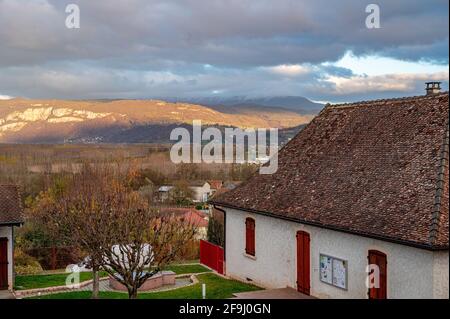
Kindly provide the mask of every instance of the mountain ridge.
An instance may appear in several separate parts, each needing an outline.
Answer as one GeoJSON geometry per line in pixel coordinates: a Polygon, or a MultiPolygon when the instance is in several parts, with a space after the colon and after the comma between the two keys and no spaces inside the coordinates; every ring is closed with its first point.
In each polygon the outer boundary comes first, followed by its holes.
{"type": "Polygon", "coordinates": [[[153,140],[161,140],[161,136],[155,128],[159,126],[165,128],[161,131],[168,133],[167,140],[170,134],[167,130],[175,125],[192,125],[192,120],[201,120],[203,125],[223,127],[227,126],[245,128],[251,127],[262,128],[276,127],[281,129],[285,129],[305,124],[312,119],[313,115],[309,114],[303,115],[291,110],[257,106],[238,107],[232,106],[233,112],[221,111],[211,107],[180,102],[175,103],[160,100],[35,100],[19,98],[8,100],[0,100],[0,143],[38,143],[42,142],[61,143],[74,140],[78,141],[99,142],[105,141],[115,143],[110,137],[115,136],[122,142],[127,142],[126,136],[131,136],[131,143],[137,135],[140,142],[153,142],[153,140]],[[139,132],[139,129],[151,131],[155,133],[139,132]]]}
{"type": "Polygon", "coordinates": [[[162,98],[165,100],[176,102],[183,102],[203,105],[215,108],[247,106],[278,108],[294,111],[303,114],[317,114],[324,106],[324,104],[318,103],[301,96],[279,96],[257,97],[235,96],[229,97],[211,96],[209,97],[185,98],[162,98]]]}

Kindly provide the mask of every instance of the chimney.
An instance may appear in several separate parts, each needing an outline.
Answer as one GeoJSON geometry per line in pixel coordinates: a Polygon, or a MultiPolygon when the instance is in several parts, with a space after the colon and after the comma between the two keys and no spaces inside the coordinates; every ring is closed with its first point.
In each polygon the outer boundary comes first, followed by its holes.
{"type": "Polygon", "coordinates": [[[440,93],[441,89],[441,82],[426,82],[426,94],[428,95],[440,93]]]}

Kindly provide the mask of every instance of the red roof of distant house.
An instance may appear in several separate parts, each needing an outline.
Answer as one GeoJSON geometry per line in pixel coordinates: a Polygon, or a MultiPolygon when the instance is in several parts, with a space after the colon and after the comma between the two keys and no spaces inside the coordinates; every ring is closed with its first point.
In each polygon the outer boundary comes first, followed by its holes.
{"type": "Polygon", "coordinates": [[[197,213],[192,211],[190,212],[185,214],[184,216],[188,222],[189,222],[193,225],[200,228],[204,228],[208,227],[208,220],[207,220],[197,213]]]}
{"type": "Polygon", "coordinates": [[[24,223],[23,214],[23,210],[20,193],[18,187],[14,185],[0,185],[0,225],[16,225],[24,223]]]}
{"type": "Polygon", "coordinates": [[[208,181],[211,186],[211,188],[218,190],[222,188],[223,182],[220,180],[212,180],[208,181]]]}
{"type": "Polygon", "coordinates": [[[314,120],[279,152],[279,167],[277,173],[270,175],[256,175],[240,186],[215,198],[211,202],[218,205],[296,221],[303,223],[429,249],[449,249],[449,199],[448,136],[449,97],[448,92],[426,96],[371,101],[331,106],[327,106],[314,120]]]}
{"type": "Polygon", "coordinates": [[[161,213],[170,213],[175,214],[179,216],[183,216],[188,222],[195,226],[200,228],[207,227],[208,227],[208,222],[207,218],[206,220],[207,214],[193,208],[166,207],[168,208],[164,208],[160,209],[161,213]]]}

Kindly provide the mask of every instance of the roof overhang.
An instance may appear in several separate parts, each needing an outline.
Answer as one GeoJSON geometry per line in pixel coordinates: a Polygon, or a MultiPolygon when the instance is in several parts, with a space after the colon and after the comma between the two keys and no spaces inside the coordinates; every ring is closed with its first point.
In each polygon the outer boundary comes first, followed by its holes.
{"type": "Polygon", "coordinates": [[[228,204],[217,202],[212,200],[208,202],[210,204],[227,208],[244,211],[251,213],[262,215],[275,218],[298,223],[341,232],[347,233],[364,237],[371,238],[394,243],[417,248],[434,251],[438,251],[449,250],[449,246],[433,246],[417,242],[409,241],[404,240],[396,238],[369,233],[361,232],[355,230],[349,229],[326,225],[320,223],[308,221],[303,220],[279,215],[269,212],[259,211],[257,210],[239,207],[228,204]]]}

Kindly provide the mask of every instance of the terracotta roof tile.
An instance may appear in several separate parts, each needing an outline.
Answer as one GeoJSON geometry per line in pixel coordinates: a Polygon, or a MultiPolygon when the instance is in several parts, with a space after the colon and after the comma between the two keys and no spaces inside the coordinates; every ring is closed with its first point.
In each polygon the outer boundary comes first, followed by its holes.
{"type": "Polygon", "coordinates": [[[221,180],[210,180],[208,181],[211,186],[211,188],[218,190],[222,187],[223,183],[221,180]]]}
{"type": "Polygon", "coordinates": [[[0,185],[0,225],[19,224],[24,223],[23,216],[23,209],[21,201],[20,194],[18,187],[14,185],[0,185]]]}
{"type": "Polygon", "coordinates": [[[164,214],[174,214],[178,216],[182,216],[190,223],[195,226],[200,228],[207,227],[208,227],[208,225],[207,214],[204,213],[196,209],[192,208],[166,207],[168,208],[162,208],[161,207],[160,212],[164,214]]]}
{"type": "Polygon", "coordinates": [[[386,100],[380,100],[328,106],[302,131],[279,152],[279,170],[273,175],[256,175],[237,188],[214,198],[214,204],[267,214],[319,226],[432,249],[448,249],[448,133],[449,99],[448,92],[434,95],[386,100]]]}

